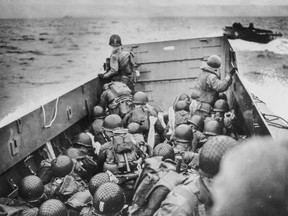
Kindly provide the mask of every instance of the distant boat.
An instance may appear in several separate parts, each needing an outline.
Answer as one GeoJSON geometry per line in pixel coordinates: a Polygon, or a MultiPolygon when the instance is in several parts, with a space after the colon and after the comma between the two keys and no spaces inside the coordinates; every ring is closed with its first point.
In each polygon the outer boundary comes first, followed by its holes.
{"type": "Polygon", "coordinates": [[[249,27],[243,27],[241,23],[233,23],[233,25],[231,26],[227,26],[223,29],[224,33],[223,34],[227,36],[230,39],[240,39],[248,41],[256,42],[261,43],[267,43],[273,40],[277,37],[281,37],[283,33],[274,33],[270,30],[269,30],[254,28],[253,23],[250,23],[249,27]]]}

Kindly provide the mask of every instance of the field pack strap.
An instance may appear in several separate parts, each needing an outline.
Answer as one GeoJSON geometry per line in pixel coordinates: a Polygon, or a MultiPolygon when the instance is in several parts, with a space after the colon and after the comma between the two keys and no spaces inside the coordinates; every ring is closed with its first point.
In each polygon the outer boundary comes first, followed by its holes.
{"type": "Polygon", "coordinates": [[[158,187],[163,186],[167,188],[171,191],[174,187],[184,182],[185,178],[185,177],[173,171],[169,170],[168,171],[167,173],[163,173],[159,175],[159,179],[157,183],[154,185],[145,198],[145,200],[148,200],[150,196],[158,187]]]}

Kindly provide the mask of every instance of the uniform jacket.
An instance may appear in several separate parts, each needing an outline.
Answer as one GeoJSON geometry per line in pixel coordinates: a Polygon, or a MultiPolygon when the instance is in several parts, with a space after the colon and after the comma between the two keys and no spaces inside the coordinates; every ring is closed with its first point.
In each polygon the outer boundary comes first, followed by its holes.
{"type": "Polygon", "coordinates": [[[216,70],[215,69],[208,67],[204,67],[198,78],[197,84],[196,85],[194,89],[196,90],[192,93],[192,98],[197,100],[198,101],[208,103],[212,105],[217,99],[218,93],[226,91],[231,84],[232,83],[232,79],[230,75],[227,75],[222,81],[219,77],[216,70]]]}
{"type": "Polygon", "coordinates": [[[119,75],[119,76],[124,75],[131,75],[133,68],[132,64],[131,66],[130,63],[130,57],[131,53],[123,49],[123,47],[118,47],[120,48],[113,49],[113,50],[110,57],[110,70],[106,73],[105,74],[106,77],[111,77],[119,75]]]}
{"type": "Polygon", "coordinates": [[[165,200],[161,203],[161,207],[158,210],[153,216],[170,216],[174,215],[183,216],[202,216],[209,215],[210,207],[211,209],[212,199],[211,194],[203,182],[200,176],[194,174],[183,184],[179,185],[174,188],[167,196],[165,200]]]}

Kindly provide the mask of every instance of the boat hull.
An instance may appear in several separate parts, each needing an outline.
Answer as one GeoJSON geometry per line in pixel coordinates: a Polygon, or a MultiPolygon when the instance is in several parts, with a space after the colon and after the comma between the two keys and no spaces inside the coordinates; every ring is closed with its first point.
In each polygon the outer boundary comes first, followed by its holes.
{"type": "MultiPolygon", "coordinates": [[[[19,184],[20,180],[25,176],[36,172],[39,166],[42,157],[39,151],[43,147],[51,144],[56,156],[60,153],[61,148],[69,147],[73,135],[80,132],[84,131],[91,122],[90,114],[93,107],[98,104],[102,90],[102,83],[97,77],[56,99],[33,110],[29,114],[22,116],[16,116],[14,121],[0,128],[0,156],[1,160],[0,167],[0,197],[10,195],[15,189],[15,185],[19,184]],[[51,122],[55,113],[55,122],[51,122]]],[[[197,77],[201,71],[199,68],[203,61],[208,59],[211,54],[216,54],[220,56],[223,62],[220,71],[220,76],[223,77],[230,71],[233,66],[237,65],[234,51],[225,37],[215,37],[211,38],[200,38],[126,45],[125,48],[134,52],[135,56],[141,76],[136,85],[136,89],[147,93],[150,101],[156,105],[166,110],[173,104],[177,96],[183,93],[191,94],[197,77]]],[[[263,113],[272,114],[265,104],[259,103],[249,93],[237,72],[233,78],[233,83],[226,93],[228,98],[229,106],[234,109],[237,118],[240,123],[238,130],[240,134],[247,137],[257,135],[266,136],[271,136],[275,139],[284,137],[288,137],[288,130],[273,127],[266,122],[268,115],[264,116],[263,113]]],[[[279,125],[281,120],[277,120],[279,125]]]]}

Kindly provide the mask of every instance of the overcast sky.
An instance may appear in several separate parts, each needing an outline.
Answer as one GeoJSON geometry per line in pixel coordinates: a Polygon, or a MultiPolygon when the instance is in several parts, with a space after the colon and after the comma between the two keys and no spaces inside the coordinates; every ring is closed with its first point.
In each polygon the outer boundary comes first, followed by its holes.
{"type": "Polygon", "coordinates": [[[100,11],[100,15],[107,13],[107,14],[116,9],[116,12],[121,6],[121,10],[125,10],[125,6],[132,8],[134,7],[138,10],[148,10],[153,9],[154,12],[157,8],[166,7],[179,7],[177,8],[193,7],[193,5],[216,5],[220,6],[229,5],[250,5],[259,6],[272,5],[270,6],[288,5],[288,0],[216,0],[146,0],[0,0],[0,18],[27,18],[50,17],[75,16],[80,16],[91,13],[94,10],[97,16],[97,10],[100,11]]]}

